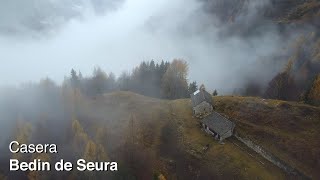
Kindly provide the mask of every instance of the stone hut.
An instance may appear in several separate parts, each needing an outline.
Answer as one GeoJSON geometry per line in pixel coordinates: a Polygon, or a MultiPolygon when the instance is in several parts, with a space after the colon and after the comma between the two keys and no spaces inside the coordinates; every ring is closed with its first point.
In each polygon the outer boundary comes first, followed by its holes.
{"type": "Polygon", "coordinates": [[[233,135],[235,124],[220,114],[216,112],[213,112],[212,114],[208,116],[201,120],[201,122],[202,126],[207,133],[210,134],[217,139],[221,141],[233,135]]]}
{"type": "Polygon", "coordinates": [[[199,117],[205,116],[213,112],[213,102],[211,94],[206,91],[203,85],[202,85],[199,90],[196,91],[190,95],[191,97],[193,114],[194,116],[199,117]]]}

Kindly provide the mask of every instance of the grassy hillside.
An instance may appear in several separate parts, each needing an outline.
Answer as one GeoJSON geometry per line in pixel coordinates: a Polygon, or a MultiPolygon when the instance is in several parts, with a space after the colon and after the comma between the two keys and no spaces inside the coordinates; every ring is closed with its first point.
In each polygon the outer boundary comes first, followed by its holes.
{"type": "MultiPolygon", "coordinates": [[[[156,161],[155,169],[171,179],[183,176],[187,177],[192,176],[201,176],[206,177],[206,172],[215,177],[231,178],[240,177],[244,178],[253,177],[258,177],[263,179],[286,178],[285,173],[256,155],[253,158],[250,154],[255,154],[247,149],[240,149],[232,140],[224,145],[219,144],[209,136],[201,131],[198,120],[192,117],[190,103],[190,99],[170,101],[163,101],[125,92],[120,92],[106,95],[101,99],[96,101],[117,102],[119,106],[113,106],[119,111],[118,107],[124,108],[120,112],[126,112],[134,116],[134,132],[137,143],[143,144],[143,148],[149,149],[155,157],[161,157],[159,162],[156,161]],[[202,148],[208,144],[210,145],[209,150],[204,153],[202,148]],[[259,161],[263,161],[262,165],[259,161]]],[[[249,138],[265,148],[289,164],[310,177],[319,177],[318,171],[319,161],[320,143],[317,129],[320,128],[320,108],[310,106],[296,103],[248,97],[215,97],[215,105],[218,111],[232,118],[237,124],[237,133],[249,138]]],[[[118,126],[120,128],[130,127],[129,116],[126,121],[124,117],[123,124],[118,126]]],[[[110,108],[108,105],[104,108],[110,108]]],[[[113,112],[117,112],[114,108],[113,112]]]]}
{"type": "Polygon", "coordinates": [[[199,126],[198,120],[193,118],[190,109],[190,100],[165,101],[146,97],[128,92],[118,92],[105,95],[94,100],[90,104],[89,114],[96,116],[94,121],[90,118],[86,118],[80,121],[88,133],[95,132],[97,127],[104,125],[107,127],[107,137],[105,138],[108,154],[111,159],[122,159],[124,167],[129,169],[128,172],[121,172],[118,176],[128,173],[132,176],[142,179],[148,179],[156,174],[162,174],[168,179],[196,179],[197,177],[201,179],[224,178],[243,178],[282,179],[287,176],[284,172],[262,159],[257,159],[253,158],[245,151],[231,143],[221,145],[203,132],[199,126]],[[132,158],[137,160],[132,167],[128,167],[130,163],[127,158],[132,158]],[[203,152],[203,148],[208,144],[211,146],[207,152],[203,152]],[[134,148],[127,153],[125,149],[132,146],[133,143],[134,148]],[[139,161],[143,160],[145,165],[136,165],[139,161]],[[133,157],[126,157],[128,154],[133,157]],[[264,166],[260,161],[264,161],[264,166]],[[129,171],[133,167],[133,171],[129,171]]]}
{"type": "MultiPolygon", "coordinates": [[[[146,97],[128,92],[116,92],[99,97],[87,104],[86,117],[79,117],[80,122],[89,135],[97,131],[97,128],[103,126],[107,127],[107,134],[104,139],[106,148],[110,159],[123,159],[124,166],[128,166],[128,159],[144,159],[147,167],[143,170],[138,167],[126,167],[131,175],[142,179],[157,174],[162,174],[168,179],[183,179],[192,177],[204,179],[219,178],[240,178],[283,179],[289,176],[284,172],[232,139],[221,145],[201,130],[198,120],[192,117],[190,99],[168,101],[155,99],[146,97]],[[133,146],[132,153],[123,149],[133,146]],[[210,147],[205,153],[203,149],[208,143],[210,147]]],[[[250,138],[301,171],[310,176],[317,177],[317,173],[313,167],[317,167],[319,156],[319,148],[317,127],[319,126],[320,109],[315,107],[273,100],[264,100],[257,98],[231,97],[215,97],[215,104],[218,111],[236,120],[237,133],[250,138]]]]}
{"type": "MultiPolygon", "coordinates": [[[[36,142],[34,137],[41,137],[41,142],[55,142],[59,148],[59,154],[44,158],[53,161],[62,158],[72,161],[76,159],[83,158],[93,161],[106,160],[119,162],[119,171],[115,173],[102,173],[92,172],[80,173],[75,171],[70,174],[66,173],[53,174],[39,173],[32,173],[20,174],[19,177],[47,177],[54,176],[64,179],[99,178],[122,179],[247,179],[287,179],[293,177],[264,159],[242,144],[234,138],[230,138],[222,145],[201,130],[198,119],[192,118],[191,103],[190,99],[184,99],[171,101],[151,98],[128,92],[114,92],[90,99],[76,94],[72,101],[65,99],[73,104],[66,104],[67,109],[72,109],[74,115],[63,126],[59,126],[59,135],[50,133],[49,129],[52,129],[54,122],[48,123],[44,121],[40,124],[35,123],[29,124],[20,124],[18,128],[29,127],[30,131],[24,142],[36,142]],[[203,149],[208,145],[208,150],[203,149]]],[[[215,105],[218,111],[236,120],[236,130],[238,134],[249,138],[281,158],[307,175],[314,178],[319,177],[316,171],[319,164],[319,149],[318,134],[320,112],[319,108],[294,103],[246,97],[214,97],[215,105]]],[[[23,156],[19,159],[29,160],[36,157],[23,156]]],[[[25,131],[18,131],[17,138],[25,131]]],[[[6,171],[1,171],[6,175],[6,171]]]]}
{"type": "Polygon", "coordinates": [[[236,132],[241,135],[250,139],[291,165],[310,177],[316,178],[320,177],[319,171],[317,171],[320,167],[320,154],[320,141],[318,128],[320,128],[320,108],[298,103],[274,100],[268,100],[252,97],[215,97],[215,105],[218,111],[234,119],[237,125],[236,132]]]}

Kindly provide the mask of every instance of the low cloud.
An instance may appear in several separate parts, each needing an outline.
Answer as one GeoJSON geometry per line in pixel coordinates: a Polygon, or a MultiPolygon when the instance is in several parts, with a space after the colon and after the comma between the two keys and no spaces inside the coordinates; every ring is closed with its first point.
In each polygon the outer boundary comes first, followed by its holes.
{"type": "MultiPolygon", "coordinates": [[[[246,37],[234,35],[228,37],[223,33],[230,24],[235,28],[251,19],[257,12],[253,7],[262,6],[266,4],[253,4],[247,7],[246,14],[239,14],[234,24],[227,22],[223,25],[215,16],[203,9],[203,2],[192,0],[180,0],[174,1],[164,0],[153,2],[145,0],[127,0],[114,6],[109,10],[98,13],[94,7],[98,0],[90,5],[73,3],[77,1],[67,1],[69,9],[60,10],[60,16],[54,16],[54,11],[49,11],[52,21],[47,18],[51,25],[47,28],[39,30],[30,28],[20,21],[20,17],[35,13],[27,8],[22,8],[30,11],[19,11],[9,12],[15,15],[13,19],[2,18],[0,27],[7,27],[8,22],[16,28],[21,27],[18,34],[5,32],[0,35],[0,48],[2,52],[0,56],[2,63],[0,68],[1,74],[0,80],[2,85],[13,85],[28,81],[37,81],[41,78],[48,76],[59,82],[68,74],[71,68],[80,69],[84,75],[90,74],[94,66],[99,65],[108,72],[112,71],[118,75],[123,71],[128,71],[138,64],[143,60],[171,60],[175,58],[182,58],[188,61],[190,68],[189,80],[195,80],[201,83],[205,83],[209,89],[217,89],[223,93],[229,93],[238,88],[250,77],[258,77],[264,82],[268,80],[281,68],[282,62],[272,63],[265,63],[268,58],[277,55],[281,55],[278,50],[286,46],[286,42],[281,38],[276,29],[271,25],[266,27],[264,32],[254,36],[246,37]],[[67,20],[56,23],[60,17],[67,20]]],[[[13,2],[5,6],[24,6],[19,2],[13,2]]],[[[38,19],[30,22],[38,22],[38,19]]],[[[1,14],[10,13],[6,11],[1,14]]]]}

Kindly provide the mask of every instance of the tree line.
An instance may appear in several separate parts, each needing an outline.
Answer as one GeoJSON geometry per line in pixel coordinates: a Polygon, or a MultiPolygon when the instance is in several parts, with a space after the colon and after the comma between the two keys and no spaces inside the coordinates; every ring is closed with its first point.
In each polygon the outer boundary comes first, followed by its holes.
{"type": "Polygon", "coordinates": [[[188,98],[190,94],[197,90],[198,86],[196,81],[189,83],[187,78],[189,69],[187,62],[181,59],[175,59],[171,62],[163,61],[157,64],[154,60],[141,62],[139,66],[135,67],[131,72],[123,72],[117,79],[112,72],[107,73],[99,67],[95,67],[91,76],[84,77],[80,71],[78,72],[72,69],[69,77],[65,80],[64,84],[69,85],[75,89],[78,89],[82,93],[88,96],[95,96],[101,94],[119,90],[124,91],[130,91],[147,96],[158,98],[173,99],[188,98]]]}

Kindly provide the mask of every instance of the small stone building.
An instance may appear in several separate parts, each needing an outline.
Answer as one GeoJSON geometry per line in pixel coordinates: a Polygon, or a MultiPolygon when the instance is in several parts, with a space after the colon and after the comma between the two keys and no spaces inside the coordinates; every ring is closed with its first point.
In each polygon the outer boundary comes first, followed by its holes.
{"type": "Polygon", "coordinates": [[[233,135],[235,124],[220,114],[216,112],[213,112],[212,114],[208,116],[201,120],[201,122],[202,126],[207,133],[210,134],[217,139],[221,141],[233,135]]]}
{"type": "Polygon", "coordinates": [[[205,116],[209,114],[213,111],[213,102],[211,94],[207,92],[203,86],[201,88],[190,95],[191,97],[193,113],[194,116],[198,117],[205,116]]]}

